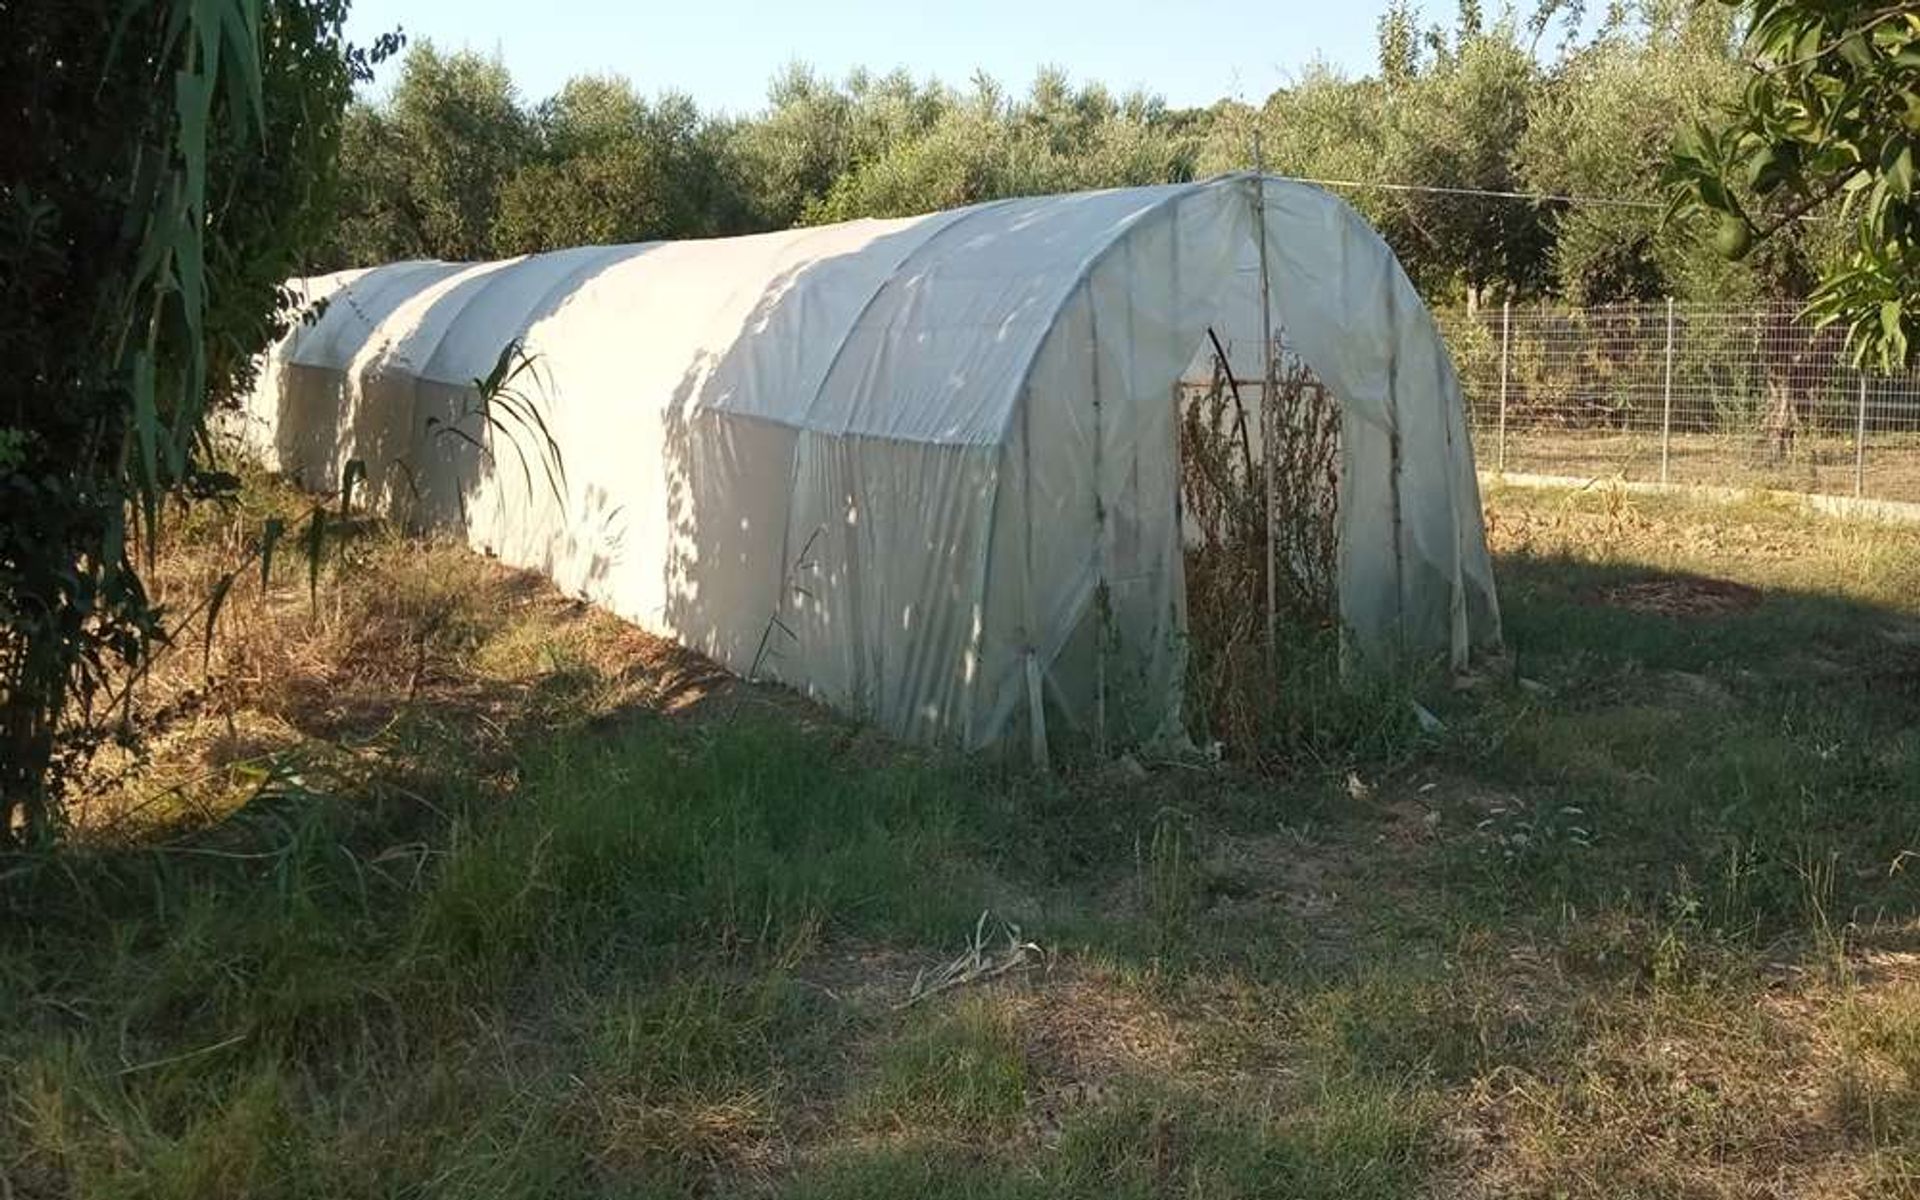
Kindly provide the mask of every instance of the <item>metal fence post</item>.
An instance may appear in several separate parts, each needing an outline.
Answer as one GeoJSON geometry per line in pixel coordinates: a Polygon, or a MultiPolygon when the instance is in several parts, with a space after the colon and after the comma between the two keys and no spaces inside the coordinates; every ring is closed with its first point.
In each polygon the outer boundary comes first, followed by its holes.
{"type": "Polygon", "coordinates": [[[1506,299],[1503,303],[1498,423],[1497,430],[1497,470],[1504,475],[1506,465],[1506,436],[1508,405],[1510,327],[1511,301],[1506,299]]]}
{"type": "Polygon", "coordinates": [[[1666,317],[1663,395],[1663,413],[1661,435],[1660,484],[1667,487],[1670,480],[1670,455],[1675,328],[1674,301],[1670,296],[1666,303],[1666,317]]]}
{"type": "Polygon", "coordinates": [[[1863,369],[1860,374],[1858,411],[1856,429],[1856,454],[1854,488],[1854,495],[1857,499],[1863,496],[1864,488],[1864,473],[1865,441],[1867,430],[1868,376],[1863,369]]]}

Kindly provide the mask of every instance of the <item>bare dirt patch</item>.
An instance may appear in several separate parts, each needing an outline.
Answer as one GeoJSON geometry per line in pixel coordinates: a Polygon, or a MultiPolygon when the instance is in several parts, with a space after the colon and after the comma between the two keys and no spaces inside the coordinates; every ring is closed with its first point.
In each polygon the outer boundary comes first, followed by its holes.
{"type": "Polygon", "coordinates": [[[1208,875],[1223,882],[1231,897],[1230,907],[1278,909],[1299,920],[1324,921],[1332,915],[1353,884],[1358,866],[1338,851],[1293,832],[1223,837],[1204,863],[1208,875]]]}
{"type": "Polygon", "coordinates": [[[1594,603],[1642,614],[1681,617],[1719,616],[1750,609],[1760,604],[1762,593],[1756,588],[1726,580],[1676,577],[1640,581],[1600,588],[1594,596],[1594,603]]]}
{"type": "Polygon", "coordinates": [[[848,937],[808,957],[795,971],[795,978],[836,1003],[863,1010],[882,1010],[906,1000],[916,975],[925,965],[924,959],[894,946],[848,937]]]}

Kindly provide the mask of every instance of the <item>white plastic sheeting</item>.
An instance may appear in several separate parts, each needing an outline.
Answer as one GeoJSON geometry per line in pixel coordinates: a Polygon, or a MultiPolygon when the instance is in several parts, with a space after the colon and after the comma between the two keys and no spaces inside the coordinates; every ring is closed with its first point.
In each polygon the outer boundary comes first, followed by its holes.
{"type": "Polygon", "coordinates": [[[364,461],[375,502],[412,523],[459,527],[472,544],[740,670],[776,678],[906,736],[978,747],[1024,732],[1036,689],[1052,717],[1120,739],[1177,735],[1185,621],[1174,386],[1212,326],[1259,335],[1255,188],[1263,186],[1275,321],[1342,405],[1339,602],[1354,647],[1379,657],[1442,652],[1461,664],[1474,646],[1498,641],[1498,618],[1459,386],[1430,318],[1387,247],[1346,204],[1308,185],[1242,175],[1191,184],[1000,201],[949,212],[720,240],[584,248],[477,266],[413,262],[301,281],[326,306],[275,348],[246,407],[248,439],[273,464],[317,488],[336,487],[348,460],[364,461]],[[535,364],[522,382],[559,448],[563,480],[548,484],[537,439],[490,435],[475,386],[516,338],[535,364]]]}

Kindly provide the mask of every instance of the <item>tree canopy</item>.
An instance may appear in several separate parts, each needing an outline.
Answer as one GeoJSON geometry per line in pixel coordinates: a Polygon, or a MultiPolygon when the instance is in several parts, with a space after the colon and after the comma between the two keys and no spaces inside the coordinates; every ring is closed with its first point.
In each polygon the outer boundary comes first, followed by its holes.
{"type": "Polygon", "coordinates": [[[1920,354],[1920,193],[1916,192],[1916,157],[1920,155],[1920,4],[1912,0],[1726,0],[1745,17],[1743,85],[1726,109],[1691,129],[1675,154],[1670,180],[1677,193],[1676,213],[1705,213],[1716,221],[1715,243],[1728,258],[1744,259],[1757,247],[1798,239],[1809,216],[1831,212],[1839,201],[1837,251],[1808,297],[1816,321],[1843,325],[1856,360],[1892,369],[1920,354]]]}
{"type": "Polygon", "coordinates": [[[981,75],[962,84],[859,71],[837,81],[794,63],[772,79],[765,108],[742,118],[705,112],[684,94],[647,95],[625,78],[582,76],[542,101],[522,97],[499,61],[416,45],[387,99],[355,105],[344,132],[347,207],[323,257],[333,266],[415,257],[476,258],[572,245],[728,234],[836,220],[927,211],[1010,195],[1183,180],[1252,166],[1252,134],[1260,130],[1269,171],[1331,182],[1378,226],[1429,297],[1445,303],[1554,295],[1589,304],[1660,297],[1739,299],[1804,296],[1843,249],[1830,223],[1801,222],[1754,255],[1732,262],[1694,238],[1695,218],[1664,219],[1662,175],[1677,137],[1737,101],[1745,78],[1735,13],[1724,6],[1665,0],[1615,3],[1595,25],[1558,0],[1488,18],[1478,0],[1461,0],[1444,26],[1400,0],[1381,18],[1376,69],[1356,77],[1316,64],[1256,105],[1226,99],[1206,109],[1176,110],[1148,93],[1119,94],[1048,68],[1021,91],[981,75]]]}

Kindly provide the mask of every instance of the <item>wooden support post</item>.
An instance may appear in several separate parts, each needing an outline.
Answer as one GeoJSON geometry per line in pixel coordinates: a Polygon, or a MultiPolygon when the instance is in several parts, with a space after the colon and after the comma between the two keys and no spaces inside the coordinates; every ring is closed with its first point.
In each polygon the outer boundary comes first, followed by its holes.
{"type": "Polygon", "coordinates": [[[1029,710],[1029,723],[1032,759],[1035,767],[1044,772],[1050,770],[1050,758],[1044,709],[1044,692],[1041,672],[1034,651],[1029,648],[1024,657],[1025,677],[1029,710]]]}
{"type": "Polygon", "coordinates": [[[1265,540],[1267,665],[1271,675],[1277,663],[1277,484],[1275,470],[1277,441],[1282,434],[1275,426],[1273,395],[1275,382],[1271,304],[1271,285],[1264,199],[1264,166],[1260,136],[1256,128],[1253,139],[1255,173],[1254,212],[1258,242],[1263,366],[1262,409],[1262,453],[1266,516],[1265,540]]]}

